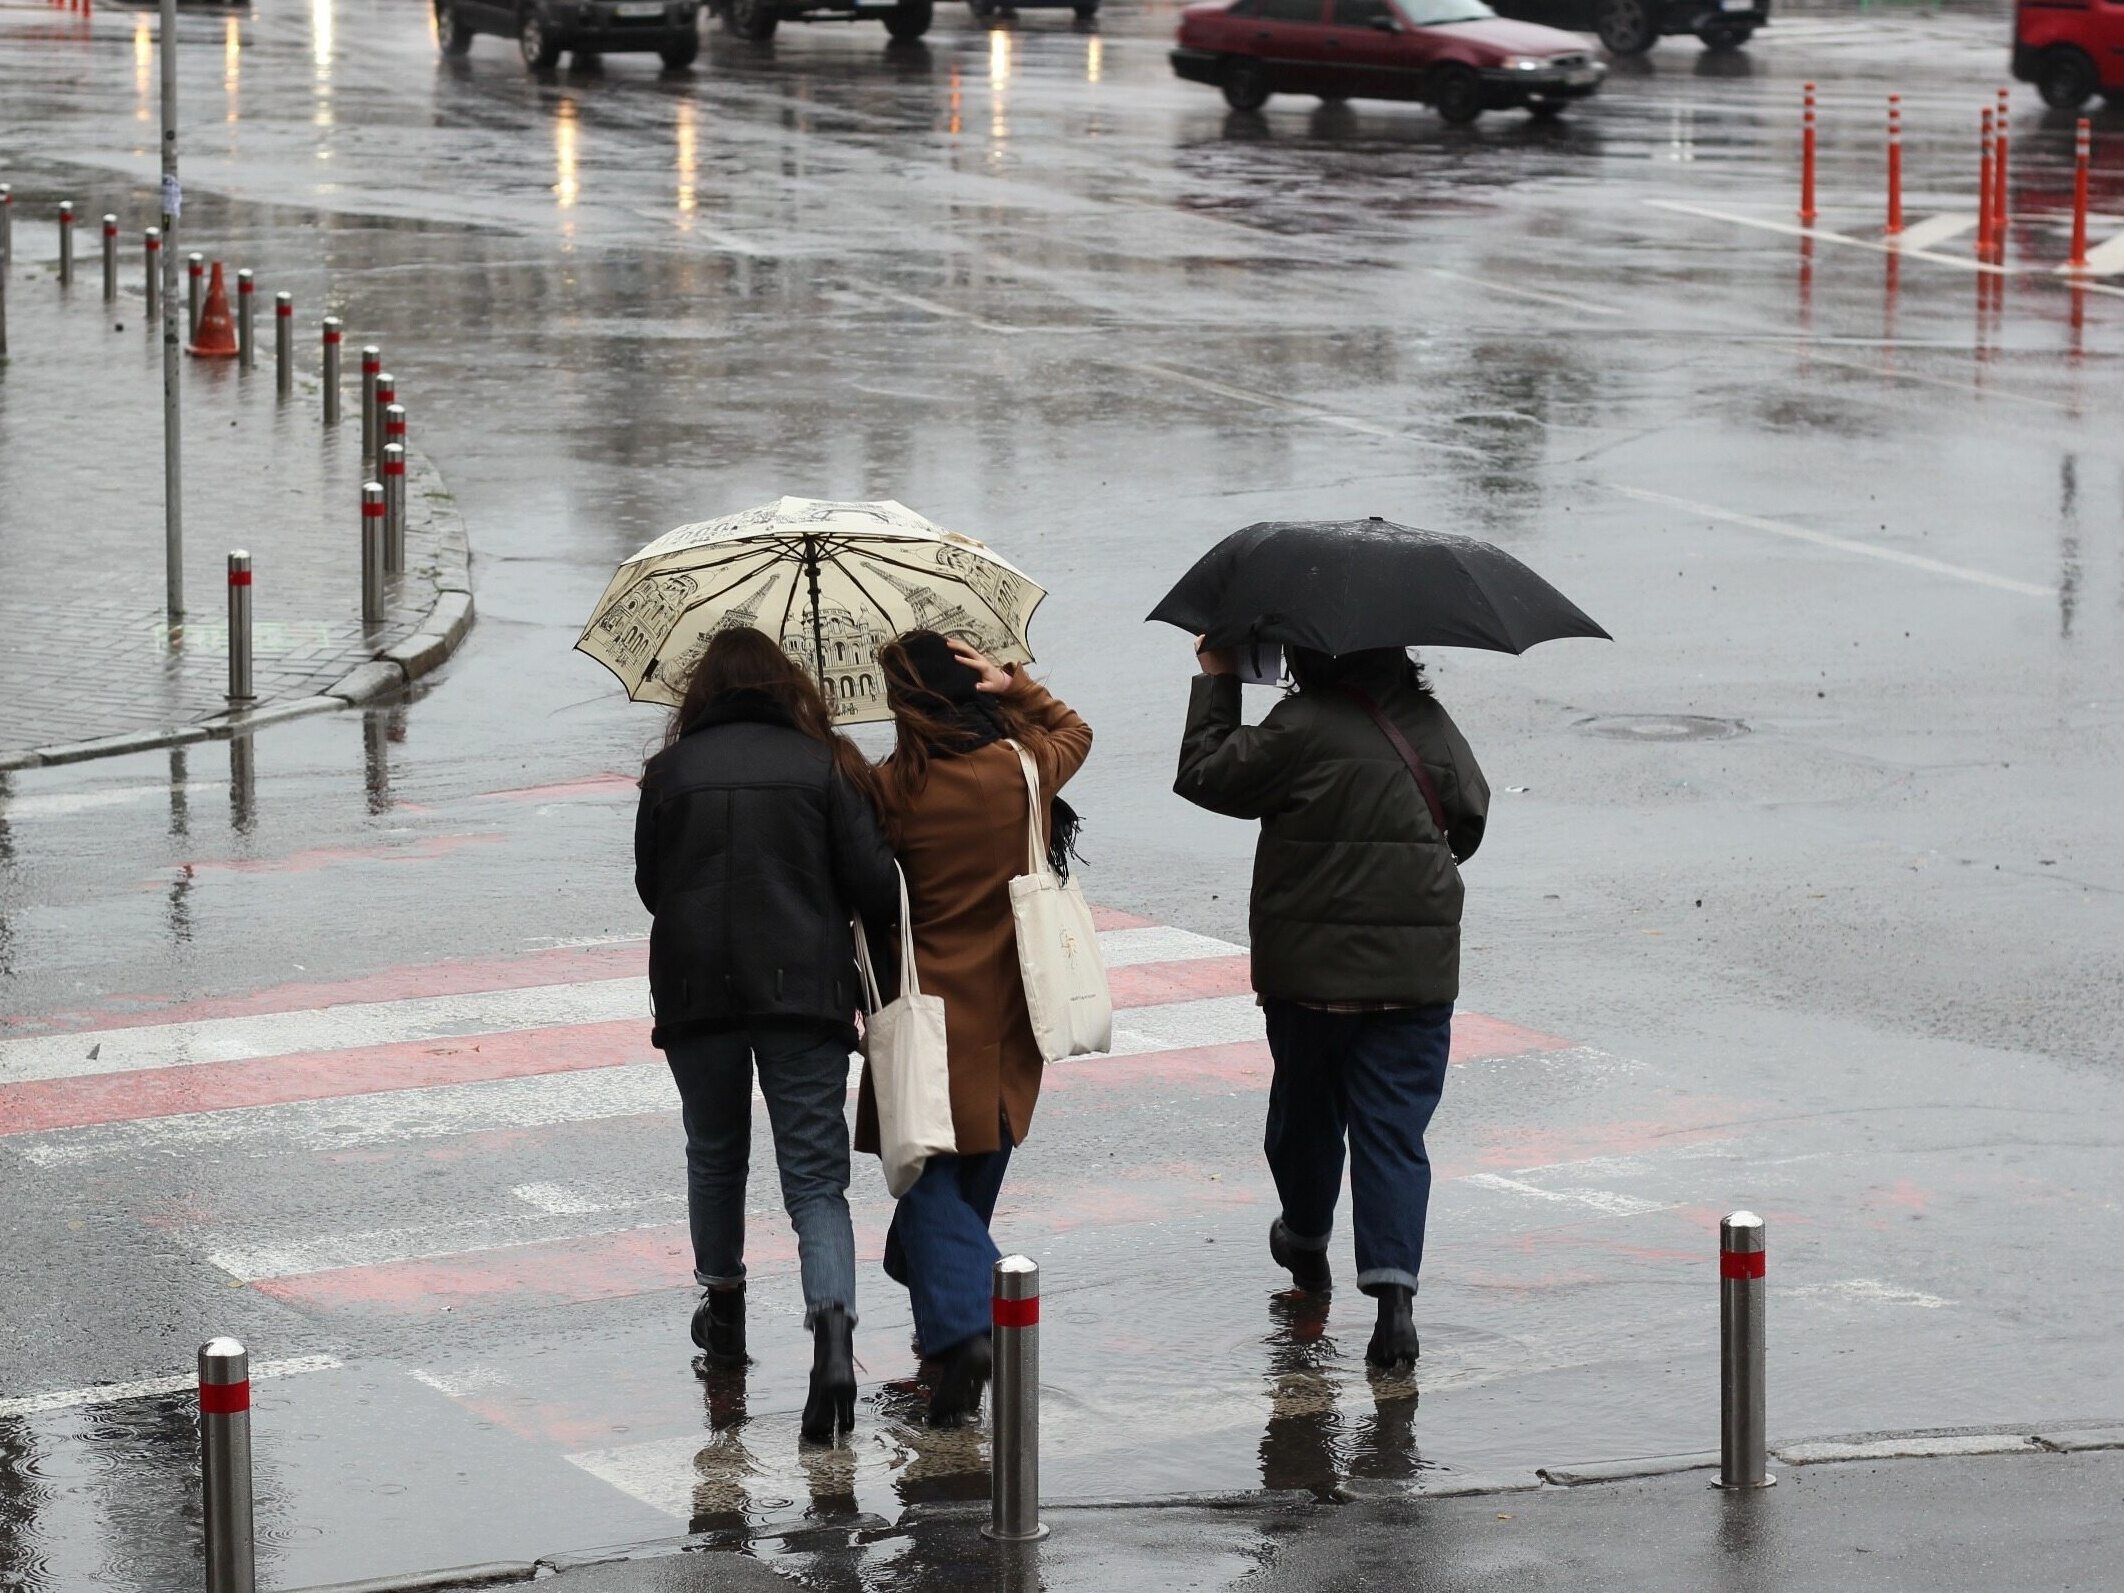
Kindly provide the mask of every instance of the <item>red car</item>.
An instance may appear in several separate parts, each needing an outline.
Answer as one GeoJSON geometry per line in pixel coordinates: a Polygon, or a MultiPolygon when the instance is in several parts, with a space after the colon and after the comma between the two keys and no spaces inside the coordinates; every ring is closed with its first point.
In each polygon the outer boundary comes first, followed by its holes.
{"type": "Polygon", "coordinates": [[[1607,70],[1578,36],[1540,25],[1501,19],[1481,0],[1216,0],[1184,9],[1171,61],[1178,77],[1219,86],[1233,108],[1251,112],[1277,92],[1312,94],[1328,101],[1362,97],[1428,102],[1451,124],[1471,123],[1485,110],[1525,107],[1538,116],[1554,116],[1569,102],[1595,93],[1607,70]]]}
{"type": "Polygon", "coordinates": [[[2016,0],[2012,72],[2017,79],[2034,83],[2045,103],[2055,110],[2076,110],[2098,91],[2115,103],[2124,93],[2124,7],[2113,0],[2016,0]]]}

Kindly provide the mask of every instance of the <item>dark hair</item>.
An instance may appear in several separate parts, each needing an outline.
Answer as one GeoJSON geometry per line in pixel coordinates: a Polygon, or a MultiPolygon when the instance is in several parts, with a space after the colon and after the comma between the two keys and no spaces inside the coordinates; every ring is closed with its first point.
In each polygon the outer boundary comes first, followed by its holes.
{"type": "Polygon", "coordinates": [[[930,653],[941,639],[926,631],[911,631],[885,645],[878,654],[887,705],[894,717],[897,750],[877,771],[878,779],[904,803],[920,793],[926,784],[930,758],[965,753],[998,737],[1017,740],[1036,751],[1047,739],[1022,712],[1004,698],[989,693],[973,697],[965,710],[934,688],[923,676],[915,654],[930,653]]]}
{"type": "Polygon", "coordinates": [[[697,725],[713,702],[726,695],[744,693],[764,697],[782,711],[793,728],[830,748],[837,770],[867,799],[875,801],[875,771],[852,741],[835,731],[826,701],[814,680],[775,640],[756,628],[740,626],[719,631],[710,638],[688,678],[679,706],[672,712],[663,743],[667,747],[697,725]]]}
{"type": "Polygon", "coordinates": [[[1421,662],[1401,648],[1366,649],[1338,655],[1291,645],[1284,650],[1294,686],[1301,692],[1330,690],[1357,676],[1400,669],[1408,683],[1425,695],[1434,694],[1421,662]]]}

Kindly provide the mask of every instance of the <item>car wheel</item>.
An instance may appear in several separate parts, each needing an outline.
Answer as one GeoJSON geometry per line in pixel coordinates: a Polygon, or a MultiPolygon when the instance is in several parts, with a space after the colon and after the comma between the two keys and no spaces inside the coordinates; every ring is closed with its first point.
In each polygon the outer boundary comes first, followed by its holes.
{"type": "Polygon", "coordinates": [[[773,0],[731,0],[724,17],[729,31],[744,39],[755,42],[763,42],[772,38],[778,26],[779,16],[773,0]]]}
{"type": "Polygon", "coordinates": [[[1235,58],[1228,61],[1222,73],[1221,88],[1228,105],[1238,111],[1256,111],[1271,97],[1272,89],[1267,72],[1258,62],[1245,58],[1235,58]]]}
{"type": "Polygon", "coordinates": [[[2091,59],[2080,49],[2062,45],[2047,51],[2038,62],[2036,86],[2046,106],[2058,110],[2075,110],[2082,106],[2095,92],[2099,84],[2098,75],[2091,59]]]}
{"type": "Polygon", "coordinates": [[[1074,5],[1073,12],[1075,19],[1079,22],[1090,22],[1096,19],[1099,13],[1100,7],[1096,0],[1091,3],[1074,5]]]}
{"type": "Polygon", "coordinates": [[[1754,32],[1753,22],[1727,21],[1715,19],[1705,23],[1697,31],[1698,37],[1707,50],[1718,52],[1737,50],[1747,45],[1754,32]]]}
{"type": "Polygon", "coordinates": [[[1447,63],[1436,70],[1432,79],[1430,100],[1441,118],[1451,125],[1464,126],[1473,123],[1482,112],[1482,83],[1475,70],[1461,63],[1447,63]]]}
{"type": "Polygon", "coordinates": [[[883,24],[890,38],[895,41],[910,42],[921,39],[930,29],[933,19],[933,0],[902,0],[883,17],[883,24]]]}
{"type": "Polygon", "coordinates": [[[1657,21],[1649,0],[1601,0],[1595,18],[1597,35],[1608,49],[1618,55],[1640,54],[1651,49],[1659,37],[1657,21]]]}
{"type": "Polygon", "coordinates": [[[520,52],[527,67],[536,72],[549,72],[557,65],[563,46],[542,15],[536,4],[525,7],[520,16],[519,37],[520,52]]]}
{"type": "Polygon", "coordinates": [[[472,47],[474,34],[458,15],[455,7],[446,0],[435,0],[434,9],[439,49],[444,56],[463,57],[472,47]]]}
{"type": "Polygon", "coordinates": [[[1534,118],[1544,121],[1555,121],[1563,115],[1567,101],[1552,99],[1528,101],[1527,108],[1534,118]]]}
{"type": "Polygon", "coordinates": [[[700,50],[700,42],[697,32],[663,47],[658,52],[664,67],[674,71],[683,70],[691,66],[697,58],[700,50]]]}

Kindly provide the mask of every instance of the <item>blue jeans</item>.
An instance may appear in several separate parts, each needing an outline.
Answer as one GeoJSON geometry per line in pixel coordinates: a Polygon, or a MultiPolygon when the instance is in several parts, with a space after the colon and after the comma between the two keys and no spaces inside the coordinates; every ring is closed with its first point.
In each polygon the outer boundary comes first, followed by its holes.
{"type": "Polygon", "coordinates": [[[796,1232],[808,1327],[819,1308],[836,1304],[854,1314],[855,1254],[846,1190],[850,1175],[850,1147],[845,1112],[850,1066],[847,1039],[811,1025],[759,1023],[743,1029],[676,1039],[667,1048],[667,1060],[681,1096],[687,1140],[688,1202],[696,1281],[707,1288],[744,1279],[744,1211],[751,1136],[752,1064],[755,1058],[771,1125],[785,1208],[796,1232]]]}
{"type": "Polygon", "coordinates": [[[914,1186],[899,1199],[886,1239],[882,1268],[888,1277],[909,1289],[916,1333],[925,1356],[938,1356],[992,1327],[993,1266],[1000,1254],[988,1231],[1012,1150],[1007,1129],[996,1152],[930,1158],[914,1186]]]}
{"type": "Polygon", "coordinates": [[[1442,1093],[1450,1049],[1451,1003],[1378,1012],[1334,1014],[1275,999],[1264,1001],[1274,1069],[1264,1145],[1290,1239],[1299,1249],[1329,1247],[1348,1143],[1358,1286],[1370,1294],[1387,1285],[1418,1287],[1432,1174],[1423,1138],[1442,1093]]]}

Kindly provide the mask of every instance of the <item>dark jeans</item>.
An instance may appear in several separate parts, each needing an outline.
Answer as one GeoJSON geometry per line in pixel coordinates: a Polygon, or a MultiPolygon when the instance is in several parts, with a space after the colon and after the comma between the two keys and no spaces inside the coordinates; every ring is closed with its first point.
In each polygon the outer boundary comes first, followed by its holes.
{"type": "Polygon", "coordinates": [[[925,1356],[940,1355],[992,1326],[993,1266],[1000,1254],[988,1231],[1012,1149],[1007,1128],[997,1152],[930,1158],[915,1185],[898,1202],[885,1242],[883,1269],[887,1276],[909,1289],[916,1333],[925,1356]]]}
{"type": "Polygon", "coordinates": [[[850,1147],[845,1112],[851,1062],[847,1037],[812,1025],[759,1023],[743,1029],[672,1040],[666,1056],[681,1096],[687,1140],[688,1199],[696,1281],[706,1287],[743,1280],[744,1210],[751,1137],[752,1063],[757,1058],[761,1094],[767,1104],[785,1207],[797,1236],[807,1327],[819,1307],[837,1304],[854,1313],[855,1255],[846,1191],[850,1175],[850,1147]]]}
{"type": "Polygon", "coordinates": [[[1443,1090],[1450,1047],[1451,1003],[1379,1012],[1335,1014],[1272,999],[1264,1002],[1274,1070],[1264,1145],[1290,1237],[1300,1249],[1329,1247],[1348,1141],[1358,1285],[1368,1293],[1387,1285],[1418,1286],[1432,1176],[1423,1137],[1443,1090]]]}

